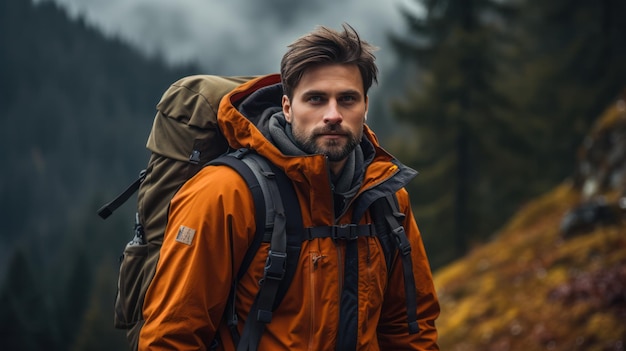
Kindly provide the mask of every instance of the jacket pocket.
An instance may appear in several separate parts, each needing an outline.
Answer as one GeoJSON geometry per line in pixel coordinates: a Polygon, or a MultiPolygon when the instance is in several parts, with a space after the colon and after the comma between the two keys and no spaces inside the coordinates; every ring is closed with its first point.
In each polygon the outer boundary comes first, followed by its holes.
{"type": "Polygon", "coordinates": [[[309,317],[307,334],[308,343],[307,350],[314,350],[319,348],[319,339],[316,337],[318,332],[317,318],[319,315],[319,308],[322,307],[317,305],[321,303],[318,294],[320,293],[319,282],[320,277],[319,276],[324,257],[318,251],[310,251],[309,256],[308,268],[309,273],[308,278],[308,286],[305,286],[304,291],[308,292],[308,310],[307,312],[309,317]]]}

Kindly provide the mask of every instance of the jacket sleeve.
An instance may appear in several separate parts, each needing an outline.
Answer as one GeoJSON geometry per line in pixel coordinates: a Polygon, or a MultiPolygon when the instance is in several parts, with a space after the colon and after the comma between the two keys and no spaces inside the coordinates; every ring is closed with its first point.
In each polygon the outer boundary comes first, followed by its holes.
{"type": "Polygon", "coordinates": [[[210,167],[205,168],[183,186],[171,201],[166,231],[155,275],[145,297],[143,312],[145,323],[141,331],[139,343],[139,350],[207,350],[220,324],[232,283],[233,277],[255,232],[254,211],[251,195],[242,178],[228,167],[210,167]]]}
{"type": "Polygon", "coordinates": [[[404,225],[406,233],[411,245],[413,272],[417,293],[417,314],[420,331],[416,334],[408,334],[408,328],[402,263],[399,254],[396,258],[390,273],[388,287],[385,293],[381,317],[378,329],[378,337],[381,350],[439,350],[437,342],[437,331],[435,325],[435,321],[439,314],[440,309],[429,264],[420,233],[413,215],[406,190],[402,189],[397,194],[399,204],[402,212],[406,215],[404,225]]]}

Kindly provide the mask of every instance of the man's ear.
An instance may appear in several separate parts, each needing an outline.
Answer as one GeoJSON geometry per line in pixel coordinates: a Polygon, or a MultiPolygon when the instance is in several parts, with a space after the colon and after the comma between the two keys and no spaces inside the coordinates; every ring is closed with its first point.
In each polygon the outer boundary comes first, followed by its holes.
{"type": "Polygon", "coordinates": [[[291,108],[291,104],[289,99],[287,95],[283,95],[282,100],[282,107],[283,113],[287,122],[290,123],[292,122],[291,108]]]}

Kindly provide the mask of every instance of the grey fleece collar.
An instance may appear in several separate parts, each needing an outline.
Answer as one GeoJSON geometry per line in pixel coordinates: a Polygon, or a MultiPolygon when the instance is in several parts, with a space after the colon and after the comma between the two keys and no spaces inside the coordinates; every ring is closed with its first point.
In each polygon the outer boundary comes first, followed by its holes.
{"type": "MultiPolygon", "coordinates": [[[[358,190],[362,181],[364,164],[364,156],[359,144],[349,156],[346,163],[341,173],[332,179],[334,187],[333,191],[336,195],[340,195],[346,198],[350,198],[354,196],[358,190]]],[[[269,123],[269,132],[272,143],[285,155],[296,156],[301,156],[308,155],[297,144],[293,137],[291,128],[291,124],[287,123],[282,111],[272,114],[269,123]]]]}

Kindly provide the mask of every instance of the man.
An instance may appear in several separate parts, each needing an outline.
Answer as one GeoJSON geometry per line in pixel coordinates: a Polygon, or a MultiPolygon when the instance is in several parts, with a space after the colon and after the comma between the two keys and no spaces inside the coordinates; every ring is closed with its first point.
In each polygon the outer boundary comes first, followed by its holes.
{"type": "MultiPolygon", "coordinates": [[[[223,98],[218,115],[220,129],[232,148],[248,147],[263,156],[286,173],[293,184],[300,205],[304,228],[350,224],[356,206],[377,197],[395,193],[400,209],[406,215],[403,224],[410,244],[419,330],[410,331],[407,325],[407,306],[401,257],[396,254],[389,270],[378,237],[362,236],[350,241],[321,237],[303,241],[298,265],[289,289],[267,325],[258,344],[258,350],[438,350],[435,321],[440,311],[426,255],[404,185],[415,175],[414,171],[402,165],[380,147],[373,133],[365,124],[368,108],[367,92],[377,75],[372,46],[361,40],[351,27],[345,25],[342,32],[321,27],[295,41],[281,60],[281,74],[262,77],[242,85],[223,98]],[[265,120],[263,131],[253,125],[249,118],[265,120]],[[343,299],[351,290],[356,296],[352,299],[343,299]]],[[[212,345],[224,350],[235,350],[234,342],[223,317],[231,285],[255,232],[255,219],[251,194],[244,181],[234,170],[223,166],[207,166],[183,186],[171,202],[167,229],[156,274],[146,295],[144,309],[145,324],[141,332],[139,348],[143,350],[175,350],[208,349],[212,345]],[[191,242],[181,243],[175,239],[181,225],[195,232],[191,242]]],[[[236,311],[241,332],[259,287],[267,255],[268,246],[264,243],[238,284],[236,295],[236,311]]],[[[357,224],[370,224],[373,217],[368,210],[357,224]]]]}

